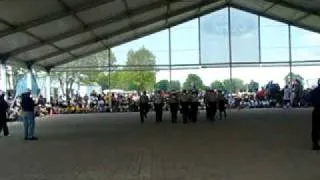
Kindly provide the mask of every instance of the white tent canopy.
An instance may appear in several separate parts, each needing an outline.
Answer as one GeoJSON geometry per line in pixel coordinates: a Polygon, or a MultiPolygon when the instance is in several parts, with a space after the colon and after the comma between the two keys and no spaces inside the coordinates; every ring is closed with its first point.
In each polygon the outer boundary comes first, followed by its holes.
{"type": "Polygon", "coordinates": [[[228,6],[240,9],[273,19],[316,32],[320,32],[320,4],[313,0],[2,0],[0,3],[0,58],[2,61],[6,60],[10,63],[16,63],[26,65],[34,65],[48,69],[73,61],[129,41],[161,30],[228,6]]]}

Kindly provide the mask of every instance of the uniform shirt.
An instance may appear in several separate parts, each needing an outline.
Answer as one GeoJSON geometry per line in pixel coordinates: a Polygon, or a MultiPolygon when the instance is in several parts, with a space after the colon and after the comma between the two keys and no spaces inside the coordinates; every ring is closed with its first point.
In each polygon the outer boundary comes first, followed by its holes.
{"type": "Polygon", "coordinates": [[[163,97],[159,94],[156,94],[154,97],[154,103],[157,104],[162,104],[164,101],[163,97]]]}
{"type": "Polygon", "coordinates": [[[148,96],[145,95],[141,95],[139,100],[140,102],[140,104],[145,104],[149,102],[149,100],[148,96]]]}
{"type": "Polygon", "coordinates": [[[207,104],[209,102],[209,98],[210,94],[207,92],[206,94],[205,92],[204,98],[204,102],[207,104]]]}
{"type": "Polygon", "coordinates": [[[208,96],[208,102],[212,102],[210,103],[215,102],[217,101],[217,97],[216,94],[210,93],[208,96]]]}
{"type": "Polygon", "coordinates": [[[187,94],[181,94],[180,99],[181,102],[183,103],[188,102],[188,99],[187,94]]]}
{"type": "Polygon", "coordinates": [[[178,101],[178,95],[176,94],[171,94],[169,98],[169,100],[170,104],[177,103],[178,103],[179,99],[178,101]]]}
{"type": "Polygon", "coordinates": [[[195,103],[196,101],[198,103],[199,102],[199,98],[197,94],[193,94],[192,97],[191,102],[195,103]]]}

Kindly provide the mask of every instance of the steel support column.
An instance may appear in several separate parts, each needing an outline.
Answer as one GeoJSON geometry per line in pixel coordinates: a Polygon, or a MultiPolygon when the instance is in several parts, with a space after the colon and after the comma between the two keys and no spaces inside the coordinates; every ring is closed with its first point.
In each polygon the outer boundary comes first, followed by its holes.
{"type": "Polygon", "coordinates": [[[171,41],[171,28],[168,28],[169,34],[168,39],[169,37],[169,76],[170,80],[169,81],[171,85],[172,79],[172,58],[171,60],[172,56],[172,52],[171,41]]]}
{"type": "Polygon", "coordinates": [[[50,70],[48,71],[47,72],[45,80],[46,83],[45,94],[46,92],[45,97],[47,101],[47,103],[51,103],[51,75],[50,70]]]}
{"type": "Polygon", "coordinates": [[[0,66],[0,90],[4,91],[5,93],[7,90],[7,76],[6,65],[5,63],[1,63],[0,66]]]}
{"type": "Polygon", "coordinates": [[[290,84],[291,86],[292,78],[292,46],[291,31],[291,25],[288,25],[288,35],[289,51],[289,65],[290,77],[289,75],[290,79],[288,80],[290,80],[290,84]]]}
{"type": "Polygon", "coordinates": [[[199,16],[198,19],[198,42],[199,56],[199,65],[203,64],[202,63],[201,56],[201,21],[199,16]]]}
{"type": "Polygon", "coordinates": [[[261,59],[262,55],[261,57],[261,16],[258,16],[258,44],[259,42],[258,47],[258,49],[259,53],[258,51],[259,55],[259,64],[261,65],[262,60],[261,59]]]}
{"type": "Polygon", "coordinates": [[[228,9],[228,31],[229,47],[229,64],[230,76],[231,86],[232,84],[232,41],[231,34],[232,36],[231,31],[231,10],[229,6],[228,9]]]}
{"type": "Polygon", "coordinates": [[[5,92],[7,92],[7,72],[6,63],[9,57],[9,54],[0,54],[0,90],[1,90],[5,92]]]}
{"type": "Polygon", "coordinates": [[[108,48],[108,85],[109,93],[111,93],[111,50],[112,49],[108,48]]]}

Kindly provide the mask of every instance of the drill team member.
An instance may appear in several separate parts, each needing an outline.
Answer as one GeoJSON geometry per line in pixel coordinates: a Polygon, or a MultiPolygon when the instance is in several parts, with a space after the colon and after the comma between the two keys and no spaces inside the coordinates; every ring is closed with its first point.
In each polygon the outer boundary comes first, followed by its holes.
{"type": "Polygon", "coordinates": [[[217,96],[218,103],[219,115],[219,119],[222,120],[222,113],[224,113],[224,117],[226,120],[226,103],[227,101],[223,94],[221,90],[219,90],[218,93],[218,98],[217,96]]]}
{"type": "Polygon", "coordinates": [[[172,91],[169,97],[170,109],[171,115],[171,119],[172,123],[177,123],[177,115],[179,107],[179,100],[177,92],[173,91],[172,91]]]}
{"type": "Polygon", "coordinates": [[[204,101],[206,109],[206,117],[208,121],[210,118],[210,114],[209,101],[210,91],[211,90],[207,89],[205,94],[204,97],[204,101]]]}
{"type": "Polygon", "coordinates": [[[159,91],[157,91],[154,98],[154,104],[156,115],[156,121],[157,123],[162,122],[163,107],[164,103],[164,99],[161,95],[161,92],[159,91]]]}
{"type": "Polygon", "coordinates": [[[192,91],[191,107],[191,118],[193,123],[197,122],[198,109],[199,105],[199,99],[197,91],[192,91]]]}
{"type": "Polygon", "coordinates": [[[181,109],[183,119],[183,123],[186,124],[188,119],[189,113],[188,95],[186,90],[183,90],[180,96],[180,103],[182,108],[181,109]]]}
{"type": "Polygon", "coordinates": [[[208,99],[208,106],[210,111],[209,114],[209,120],[214,121],[215,119],[216,114],[217,110],[217,99],[216,94],[214,90],[212,90],[209,92],[208,99]]]}
{"type": "Polygon", "coordinates": [[[149,107],[149,99],[147,95],[146,96],[146,91],[144,91],[142,95],[141,95],[139,100],[140,114],[141,123],[144,123],[144,119],[147,118],[147,115],[149,107]]]}
{"type": "Polygon", "coordinates": [[[312,136],[313,150],[320,150],[319,140],[320,138],[320,80],[319,78],[317,88],[314,89],[311,93],[311,100],[313,108],[314,108],[312,114],[312,136]]]}

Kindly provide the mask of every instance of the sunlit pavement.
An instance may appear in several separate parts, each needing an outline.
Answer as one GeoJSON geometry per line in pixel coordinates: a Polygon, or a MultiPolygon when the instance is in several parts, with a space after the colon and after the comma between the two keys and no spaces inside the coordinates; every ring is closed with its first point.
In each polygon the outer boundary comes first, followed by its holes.
{"type": "Polygon", "coordinates": [[[154,115],[149,115],[149,118],[145,124],[141,125],[137,113],[99,114],[59,115],[37,122],[37,134],[40,140],[36,142],[23,142],[22,123],[15,123],[10,125],[11,137],[0,137],[0,180],[70,180],[74,179],[89,180],[141,180],[145,179],[156,180],[178,179],[185,180],[277,180],[320,180],[320,152],[314,152],[310,150],[310,110],[305,109],[293,110],[264,110],[259,110],[250,110],[232,111],[227,120],[210,123],[205,120],[202,112],[199,123],[185,125],[181,124],[172,124],[168,122],[169,114],[165,115],[166,121],[162,124],[154,124],[154,115]]]}

